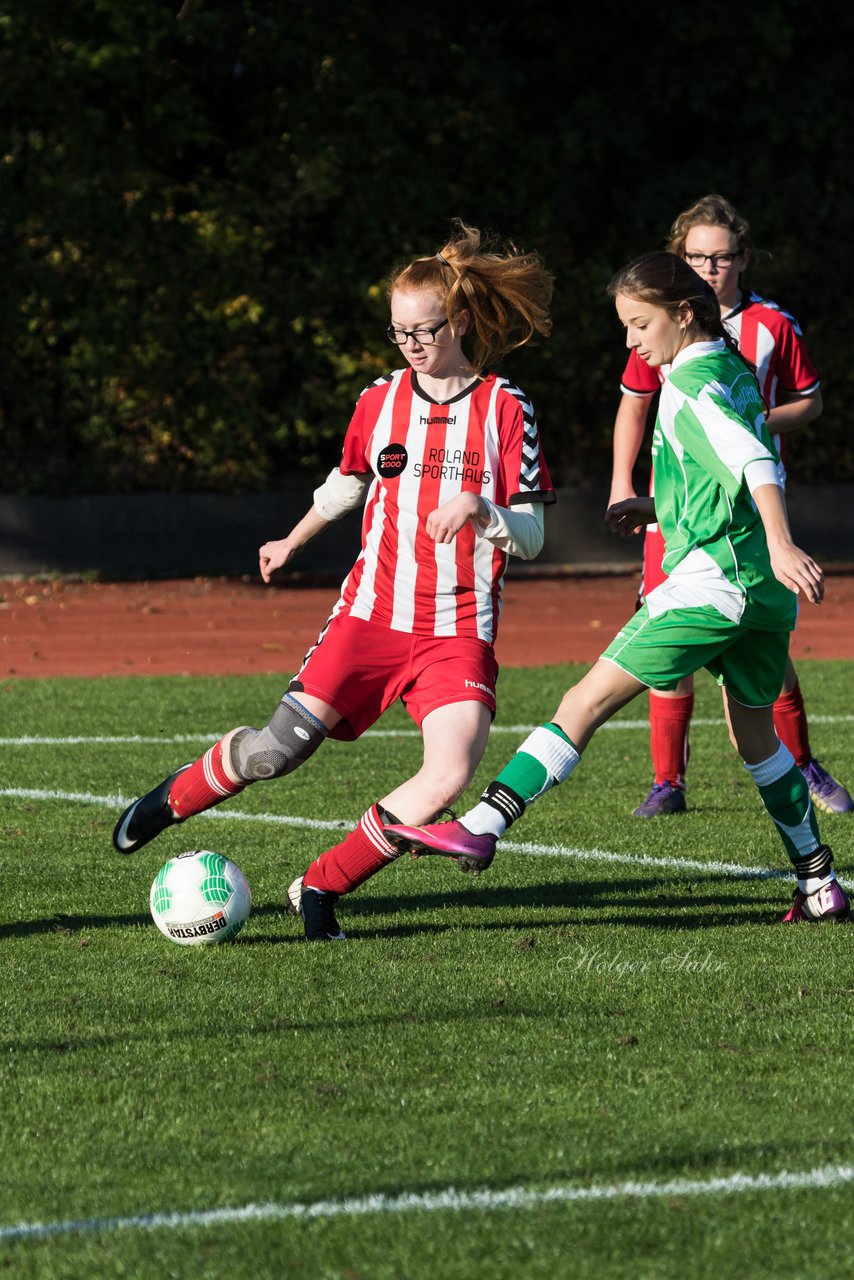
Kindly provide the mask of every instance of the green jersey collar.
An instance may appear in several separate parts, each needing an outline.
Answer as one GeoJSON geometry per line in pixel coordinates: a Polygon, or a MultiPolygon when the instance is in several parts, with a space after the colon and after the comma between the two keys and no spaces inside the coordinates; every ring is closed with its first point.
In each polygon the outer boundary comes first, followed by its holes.
{"type": "Polygon", "coordinates": [[[694,342],[680,351],[676,356],[670,366],[671,372],[685,362],[712,354],[723,353],[726,349],[726,344],[723,338],[711,340],[694,342]]]}

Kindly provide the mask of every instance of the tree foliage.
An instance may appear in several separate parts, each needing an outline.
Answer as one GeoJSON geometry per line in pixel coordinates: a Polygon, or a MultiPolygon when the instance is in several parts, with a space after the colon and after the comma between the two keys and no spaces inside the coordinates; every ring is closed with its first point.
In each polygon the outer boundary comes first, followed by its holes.
{"type": "Polygon", "coordinates": [[[6,139],[0,162],[0,211],[6,304],[0,317],[0,388],[6,491],[41,493],[164,490],[254,491],[316,476],[334,463],[356,394],[396,359],[385,341],[384,278],[396,260],[440,247],[456,215],[540,252],[557,277],[552,338],[509,359],[506,369],[534,398],[555,477],[562,484],[602,483],[610,472],[610,435],[625,351],[603,288],[628,257],[661,245],[674,213],[707,190],[723,191],[748,215],[764,256],[754,284],[799,317],[823,380],[826,414],[793,445],[793,472],[804,480],[854,480],[845,429],[853,408],[847,316],[852,305],[846,234],[854,206],[848,156],[852,99],[848,62],[854,12],[825,0],[767,0],[733,14],[683,9],[651,12],[604,0],[567,39],[562,7],[534,0],[516,15],[476,4],[451,15],[397,6],[257,3],[248,0],[151,0],[34,0],[0,7],[0,91],[6,139]]]}

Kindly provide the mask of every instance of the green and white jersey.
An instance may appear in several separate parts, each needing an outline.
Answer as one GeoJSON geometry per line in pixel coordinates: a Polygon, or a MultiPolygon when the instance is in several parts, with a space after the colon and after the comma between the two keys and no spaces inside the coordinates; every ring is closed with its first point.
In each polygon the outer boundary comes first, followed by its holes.
{"type": "Polygon", "coordinates": [[[751,496],[751,489],[770,482],[780,485],[779,459],[768,432],[756,380],[722,340],[693,343],[678,354],[662,387],[652,446],[656,516],[666,545],[663,567],[669,578],[646,597],[651,617],[668,609],[712,605],[727,618],[753,628],[772,631],[793,629],[797,615],[797,596],[773,576],[763,524],[751,496]]]}

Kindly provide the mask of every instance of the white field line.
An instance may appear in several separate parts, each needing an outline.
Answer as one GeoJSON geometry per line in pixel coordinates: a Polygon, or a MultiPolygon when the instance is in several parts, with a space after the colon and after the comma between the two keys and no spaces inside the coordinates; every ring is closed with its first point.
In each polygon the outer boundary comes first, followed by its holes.
{"type": "Polygon", "coordinates": [[[824,1190],[845,1186],[854,1181],[854,1166],[824,1166],[810,1171],[751,1175],[740,1173],[705,1180],[675,1179],[663,1182],[626,1181],[622,1183],[582,1185],[561,1183],[540,1189],[517,1186],[501,1190],[481,1189],[466,1191],[452,1188],[430,1193],[403,1193],[397,1196],[375,1195],[308,1202],[250,1204],[240,1207],[180,1212],[164,1212],[121,1217],[95,1217],[65,1221],[22,1223],[0,1227],[0,1243],[65,1235],[113,1234],[125,1230],[180,1230],[212,1227],[234,1223],[293,1220],[303,1222],[372,1215],[416,1212],[521,1210],[554,1204],[577,1204],[621,1200],[636,1200],[711,1195],[736,1195],[797,1190],[824,1190]]]}
{"type": "MultiPolygon", "coordinates": [[[[538,856],[568,858],[581,861],[602,862],[640,867],[684,870],[741,879],[790,879],[792,872],[764,867],[747,866],[723,861],[617,853],[605,850],[507,840],[502,842],[502,851],[538,856]]],[[[239,810],[214,808],[201,815],[211,820],[245,822],[339,832],[353,829],[356,823],[344,819],[320,820],[269,813],[250,813],[239,810]]],[[[27,800],[68,802],[109,808],[120,814],[131,802],[131,797],[27,788],[1,788],[0,796],[27,800]]]]}
{"type": "MultiPolygon", "coordinates": [[[[133,735],[72,735],[60,736],[26,735],[11,737],[0,737],[0,746],[148,745],[177,745],[212,742],[219,739],[224,731],[159,736],[133,735]]],[[[649,719],[611,720],[600,727],[600,731],[649,730],[649,719]]],[[[361,736],[365,738],[421,738],[420,730],[414,729],[369,730],[361,736]]],[[[493,725],[490,732],[495,735],[520,735],[529,733],[536,727],[533,723],[512,725],[493,725]]],[[[841,724],[854,723],[854,714],[840,715],[810,715],[810,724],[841,724]]],[[[724,718],[706,718],[694,717],[691,727],[725,727],[724,718]]]]}
{"type": "MultiPolygon", "coordinates": [[[[0,797],[45,801],[60,801],[109,808],[121,812],[131,803],[133,798],[116,795],[98,795],[86,792],[68,792],[44,789],[12,788],[1,788],[0,797]]],[[[256,822],[310,829],[337,831],[354,829],[356,823],[344,820],[328,821],[274,814],[254,814],[238,810],[223,811],[214,809],[207,812],[204,816],[211,819],[256,822]]]]}

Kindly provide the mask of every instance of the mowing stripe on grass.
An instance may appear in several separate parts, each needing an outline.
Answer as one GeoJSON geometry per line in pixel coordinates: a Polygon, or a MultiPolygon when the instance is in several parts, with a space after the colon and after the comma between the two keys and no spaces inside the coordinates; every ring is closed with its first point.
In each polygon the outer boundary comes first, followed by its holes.
{"type": "Polygon", "coordinates": [[[0,1243],[70,1234],[109,1234],[124,1230],[181,1230],[235,1223],[280,1220],[304,1221],[397,1213],[515,1209],[520,1210],[552,1204],[574,1204],[625,1199],[636,1200],[707,1195],[736,1195],[784,1190],[822,1190],[844,1186],[854,1181],[854,1166],[827,1166],[809,1171],[751,1175],[739,1173],[707,1180],[675,1179],[661,1183],[629,1181],[615,1184],[557,1184],[539,1190],[520,1186],[500,1190],[484,1189],[461,1191],[452,1187],[436,1193],[404,1193],[396,1196],[376,1195],[345,1199],[308,1202],[251,1204],[240,1207],[181,1212],[164,1212],[123,1217],[100,1217],[41,1223],[21,1223],[0,1228],[0,1243]]]}
{"type": "MultiPolygon", "coordinates": [[[[582,861],[603,862],[672,870],[686,870],[741,879],[790,879],[792,871],[750,866],[722,861],[618,853],[604,850],[506,840],[502,842],[502,850],[536,856],[571,858],[582,861]]],[[[345,820],[320,820],[267,813],[249,813],[241,810],[216,808],[199,815],[212,820],[246,822],[339,832],[353,829],[356,824],[345,820]]],[[[19,788],[1,788],[0,797],[50,801],[63,801],[110,808],[120,812],[131,803],[130,799],[120,796],[101,796],[93,794],[19,788]]]]}
{"type": "MultiPolygon", "coordinates": [[[[14,737],[0,737],[0,746],[65,746],[88,745],[176,745],[214,742],[223,736],[221,731],[191,733],[166,736],[125,735],[93,736],[76,735],[56,736],[25,735],[14,737]]],[[[599,731],[649,730],[649,719],[614,719],[601,726],[599,731]]],[[[418,729],[382,730],[371,729],[362,734],[363,738],[420,738],[422,733],[418,729]]],[[[497,735],[521,735],[529,733],[538,726],[532,724],[493,725],[489,733],[497,735]]],[[[853,715],[810,715],[810,724],[839,724],[854,723],[853,715]]],[[[692,727],[724,727],[725,719],[696,717],[691,720],[692,727]]]]}

